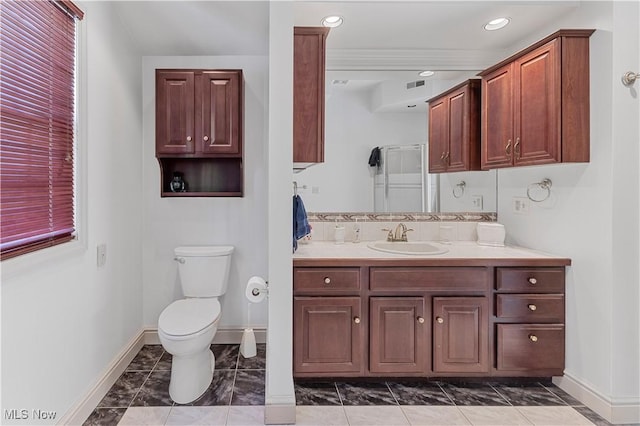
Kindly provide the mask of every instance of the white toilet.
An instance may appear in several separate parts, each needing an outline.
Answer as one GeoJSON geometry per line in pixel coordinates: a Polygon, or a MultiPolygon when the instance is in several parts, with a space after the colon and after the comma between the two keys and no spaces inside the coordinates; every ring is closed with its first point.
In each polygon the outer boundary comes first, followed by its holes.
{"type": "Polygon", "coordinates": [[[186,246],[174,248],[175,259],[178,263],[178,269],[182,288],[185,299],[175,301],[164,309],[158,320],[158,333],[160,341],[165,350],[173,356],[169,392],[170,396],[175,402],[183,404],[193,401],[202,395],[211,383],[215,366],[215,358],[210,348],[221,314],[221,308],[218,298],[227,291],[231,256],[235,247],[229,246],[186,246]]]}

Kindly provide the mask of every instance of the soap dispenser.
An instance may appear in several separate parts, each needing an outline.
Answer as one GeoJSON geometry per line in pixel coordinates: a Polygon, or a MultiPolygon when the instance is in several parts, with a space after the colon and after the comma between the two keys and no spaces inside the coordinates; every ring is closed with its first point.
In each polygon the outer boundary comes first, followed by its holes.
{"type": "Polygon", "coordinates": [[[358,220],[356,217],[353,227],[353,232],[354,236],[353,239],[353,243],[359,243],[360,241],[360,232],[361,230],[359,222],[358,224],[358,220]]]}

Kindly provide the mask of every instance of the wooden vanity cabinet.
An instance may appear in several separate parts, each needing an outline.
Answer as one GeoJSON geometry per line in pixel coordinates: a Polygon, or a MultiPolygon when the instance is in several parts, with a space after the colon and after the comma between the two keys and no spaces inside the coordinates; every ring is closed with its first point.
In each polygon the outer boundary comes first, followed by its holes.
{"type": "Polygon", "coordinates": [[[161,195],[177,197],[208,196],[243,196],[243,178],[242,159],[243,151],[242,134],[243,112],[243,70],[204,70],[156,69],[156,154],[161,170],[161,195]],[[176,173],[182,174],[187,189],[183,192],[171,192],[170,183],[176,173]]]}
{"type": "Polygon", "coordinates": [[[326,39],[330,29],[325,27],[294,27],[293,114],[293,163],[319,163],[324,161],[325,72],[326,39]]]}
{"type": "Polygon", "coordinates": [[[338,268],[294,268],[294,310],[293,314],[294,326],[294,351],[293,356],[294,372],[297,377],[341,376],[360,376],[364,374],[364,342],[366,326],[360,295],[360,268],[338,268]]]}
{"type": "Polygon", "coordinates": [[[481,166],[483,170],[495,168],[566,162],[589,162],[589,37],[595,30],[561,30],[479,74],[482,78],[481,139],[481,166]]]}
{"type": "Polygon", "coordinates": [[[563,374],[564,364],[564,265],[571,264],[566,258],[549,262],[504,260],[486,261],[453,259],[449,262],[400,260],[345,259],[319,260],[294,260],[293,276],[294,286],[294,377],[546,377],[563,374]]]}
{"type": "Polygon", "coordinates": [[[427,101],[429,105],[428,121],[429,127],[429,173],[435,173],[480,170],[480,79],[471,79],[427,101]]]}
{"type": "Polygon", "coordinates": [[[564,344],[565,330],[564,267],[548,268],[496,268],[495,312],[496,352],[496,370],[501,374],[516,376],[537,374],[543,376],[562,375],[564,368],[565,351],[564,344]]]}

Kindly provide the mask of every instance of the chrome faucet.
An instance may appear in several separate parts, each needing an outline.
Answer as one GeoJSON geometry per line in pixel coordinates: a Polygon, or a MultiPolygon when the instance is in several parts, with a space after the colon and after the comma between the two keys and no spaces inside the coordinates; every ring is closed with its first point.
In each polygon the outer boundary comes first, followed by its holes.
{"type": "Polygon", "coordinates": [[[407,236],[407,232],[414,230],[406,227],[403,223],[399,223],[395,229],[395,232],[390,229],[384,228],[381,230],[388,232],[387,237],[388,242],[408,242],[407,236]]]}

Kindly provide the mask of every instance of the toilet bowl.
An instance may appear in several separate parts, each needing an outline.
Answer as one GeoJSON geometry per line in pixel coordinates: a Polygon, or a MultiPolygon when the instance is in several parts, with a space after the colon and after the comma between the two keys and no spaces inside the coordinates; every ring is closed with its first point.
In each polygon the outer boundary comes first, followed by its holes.
{"type": "Polygon", "coordinates": [[[178,403],[188,403],[200,397],[211,384],[215,367],[215,358],[210,348],[220,317],[220,304],[216,298],[210,299],[184,299],[171,303],[161,314],[158,323],[158,335],[161,343],[166,351],[173,356],[169,392],[172,399],[178,403]]]}
{"type": "Polygon", "coordinates": [[[174,250],[183,291],[185,298],[173,302],[164,309],[158,318],[158,335],[161,343],[165,350],[172,355],[171,378],[169,388],[170,397],[177,403],[185,404],[193,401],[202,396],[211,384],[215,367],[215,358],[210,346],[216,333],[221,314],[221,306],[218,298],[226,293],[231,253],[234,251],[232,246],[195,246],[193,247],[179,247],[174,250]]]}

